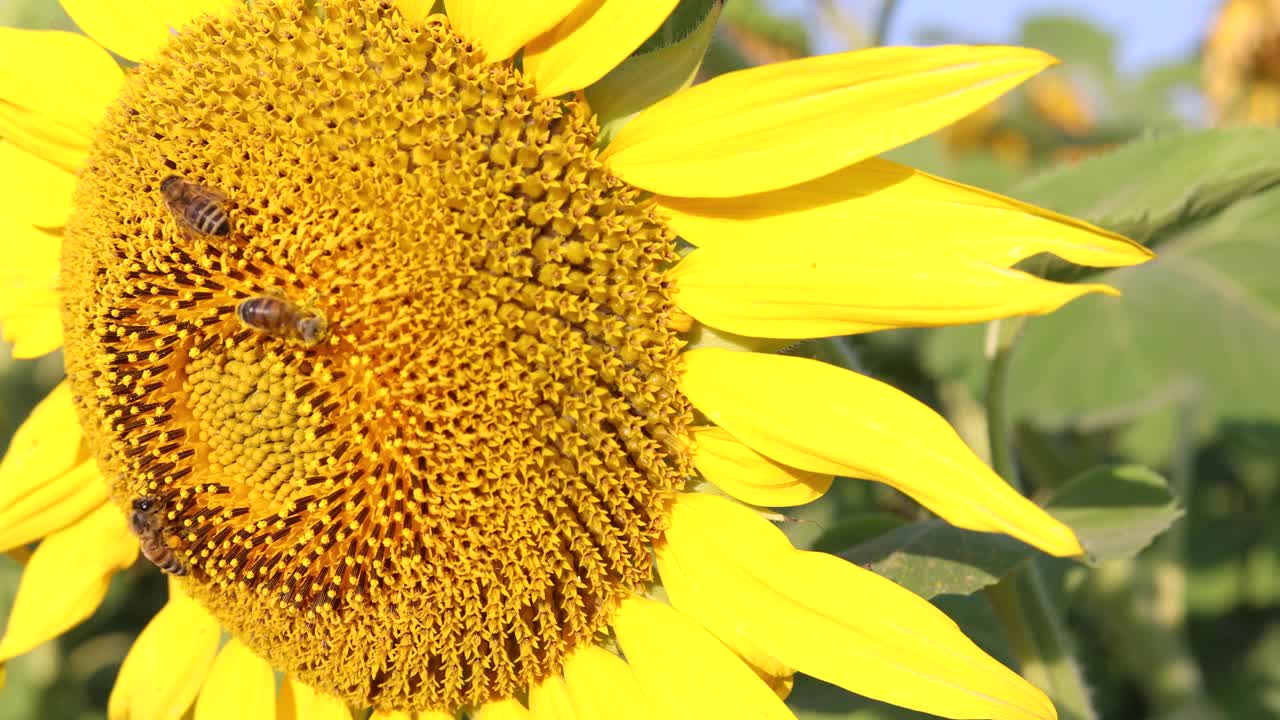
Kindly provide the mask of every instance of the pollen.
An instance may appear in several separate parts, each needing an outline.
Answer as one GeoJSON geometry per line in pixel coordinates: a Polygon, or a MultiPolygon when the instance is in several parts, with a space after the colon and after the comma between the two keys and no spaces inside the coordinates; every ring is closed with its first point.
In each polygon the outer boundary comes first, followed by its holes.
{"type": "Polygon", "coordinates": [[[321,15],[302,2],[267,4],[184,28],[156,58],[135,68],[101,124],[79,184],[64,247],[66,361],[83,423],[120,507],[141,496],[154,499],[164,540],[188,573],[177,580],[233,633],[278,668],[354,704],[401,710],[452,709],[516,695],[557,670],[575,648],[600,640],[619,601],[651,582],[651,545],[665,530],[671,499],[690,473],[685,441],[691,411],[678,390],[680,316],[665,278],[675,239],[637,192],[609,174],[596,157],[597,127],[587,107],[572,99],[542,99],[509,63],[485,64],[479,50],[457,38],[442,15],[411,23],[385,2],[327,1],[321,15]],[[159,189],[172,175],[213,193],[230,222],[226,235],[203,235],[180,222],[159,189]],[[236,308],[262,296],[326,326],[317,343],[245,323],[236,308]]]}

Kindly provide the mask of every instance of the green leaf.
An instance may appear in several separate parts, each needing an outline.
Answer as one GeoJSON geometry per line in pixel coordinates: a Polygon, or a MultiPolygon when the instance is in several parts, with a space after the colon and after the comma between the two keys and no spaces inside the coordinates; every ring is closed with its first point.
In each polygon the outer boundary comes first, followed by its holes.
{"type": "MultiPolygon", "coordinates": [[[[962,530],[937,519],[903,526],[857,544],[841,553],[842,557],[886,577],[927,599],[946,594],[970,594],[995,583],[1037,552],[1032,548],[1008,536],[962,530]]],[[[1135,555],[1182,515],[1164,479],[1153,471],[1137,466],[1094,468],[1072,479],[1056,492],[1045,508],[1051,515],[1070,526],[1077,534],[1089,555],[1086,562],[1091,565],[1135,555]]],[[[859,535],[836,526],[833,538],[821,537],[815,547],[830,548],[837,537],[859,535]]]]}
{"type": "Polygon", "coordinates": [[[1244,128],[1186,133],[1135,141],[1116,151],[1046,173],[1016,187],[1012,194],[1024,200],[1088,220],[1145,243],[1156,244],[1178,227],[1213,214],[1234,203],[1280,181],[1280,132],[1273,129],[1244,128]]]}
{"type": "Polygon", "coordinates": [[[586,97],[601,126],[601,142],[606,144],[621,127],[639,112],[660,100],[690,85],[697,74],[708,48],[723,3],[716,0],[684,0],[651,38],[644,43],[639,50],[604,77],[585,90],[586,97]]]}
{"type": "Polygon", "coordinates": [[[1097,565],[1108,561],[1133,557],[1183,514],[1163,477],[1148,468],[1130,465],[1092,469],[1069,481],[1055,493],[1047,508],[1051,515],[1073,528],[1089,555],[1089,564],[1097,565]]]}
{"type": "Polygon", "coordinates": [[[945,594],[970,594],[997,582],[1035,552],[1032,548],[1010,537],[994,534],[973,532],[954,527],[940,520],[931,520],[905,526],[859,544],[840,555],[846,559],[890,579],[926,599],[945,594]]]}
{"type": "Polygon", "coordinates": [[[881,513],[863,513],[843,519],[837,524],[823,531],[809,549],[820,552],[837,553],[865,542],[869,542],[879,537],[905,526],[905,522],[897,517],[881,513]]]}
{"type": "MultiPolygon", "coordinates": [[[[1176,415],[1194,414],[1202,432],[1211,432],[1226,422],[1273,423],[1280,419],[1280,288],[1276,271],[1280,261],[1280,186],[1247,197],[1257,187],[1280,179],[1280,131],[1243,130],[1181,137],[1179,142],[1150,141],[1120,155],[1157,168],[1150,182],[1125,183],[1125,163],[1115,162],[1108,174],[1095,165],[1069,185],[1053,184],[1076,195],[1070,201],[1046,202],[1046,198],[1031,198],[1068,213],[1092,206],[1094,216],[1111,214],[1111,226],[1132,229],[1141,225],[1158,234],[1159,256],[1144,265],[1105,272],[1097,278],[1123,291],[1122,298],[1085,297],[1051,315],[1029,321],[1012,358],[1007,384],[1011,418],[1042,429],[1092,434],[1125,429],[1124,446],[1148,462],[1160,462],[1174,444],[1197,441],[1180,430],[1176,415]]],[[[942,377],[965,380],[977,394],[982,386],[982,327],[970,326],[929,332],[922,357],[928,369],[942,377]]]]}

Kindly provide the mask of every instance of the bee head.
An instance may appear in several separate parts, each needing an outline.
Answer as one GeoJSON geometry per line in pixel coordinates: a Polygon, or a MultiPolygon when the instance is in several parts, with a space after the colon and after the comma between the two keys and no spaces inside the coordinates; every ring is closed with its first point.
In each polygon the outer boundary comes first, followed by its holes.
{"type": "Polygon", "coordinates": [[[161,180],[159,187],[162,192],[166,190],[176,182],[180,180],[180,177],[176,175],[170,175],[161,180]]]}
{"type": "Polygon", "coordinates": [[[150,498],[138,498],[133,501],[132,506],[133,510],[141,512],[149,512],[154,506],[154,501],[150,498]]]}
{"type": "Polygon", "coordinates": [[[298,325],[298,330],[304,344],[309,346],[317,343],[325,337],[328,328],[326,320],[322,317],[312,315],[299,320],[298,325]]]}

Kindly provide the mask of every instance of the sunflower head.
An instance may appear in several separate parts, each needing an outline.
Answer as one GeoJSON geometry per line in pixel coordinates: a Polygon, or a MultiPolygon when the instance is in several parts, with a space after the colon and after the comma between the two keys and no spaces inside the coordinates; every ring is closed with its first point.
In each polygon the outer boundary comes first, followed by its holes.
{"type": "Polygon", "coordinates": [[[1075,533],[1001,480],[930,408],[875,379],[809,359],[742,350],[760,343],[1042,314],[1106,285],[1055,283],[1012,268],[1038,252],[1097,267],[1137,264],[1150,253],[1099,228],[874,157],[975,111],[1054,61],[1021,48],[888,48],[811,58],[725,75],[686,90],[709,25],[672,46],[626,59],[671,16],[678,0],[449,0],[448,16],[427,14],[428,2],[192,0],[167,5],[116,0],[74,5],[77,25],[140,65],[127,73],[83,35],[0,33],[0,45],[74,51],[91,74],[54,66],[18,100],[41,101],[40,85],[68,85],[84,117],[38,127],[9,104],[13,86],[0,82],[0,124],[77,189],[47,242],[0,247],[34,262],[0,264],[0,284],[41,289],[0,305],[0,317],[32,353],[65,343],[68,382],[41,405],[23,437],[77,424],[97,458],[81,457],[79,431],[51,443],[16,442],[20,455],[57,458],[0,490],[0,550],[48,535],[33,554],[0,648],[0,662],[57,634],[94,611],[111,575],[143,552],[172,575],[169,601],[137,638],[112,691],[111,717],[214,716],[275,707],[278,671],[281,708],[319,703],[341,716],[349,706],[487,719],[649,709],[653,717],[791,717],[781,698],[798,671],[887,702],[951,717],[1054,718],[1049,699],[980,649],[931,604],[883,578],[833,556],[797,550],[754,506],[794,506],[816,499],[840,476],[887,482],[959,528],[1008,534],[1062,557],[1083,552],[1075,533]],[[41,606],[65,572],[102,593],[41,606]],[[61,499],[33,520],[16,497],[34,488],[61,499]],[[621,111],[603,140],[586,98],[621,111]],[[743,341],[734,349],[682,346],[716,334],[743,341]],[[61,132],[83,144],[50,150],[61,132]],[[660,65],[677,55],[687,64],[664,74],[660,65]]]}
{"type": "Polygon", "coordinates": [[[614,179],[596,158],[597,126],[581,103],[541,97],[509,63],[488,63],[439,16],[411,24],[384,3],[329,2],[322,18],[288,2],[192,27],[132,74],[102,123],[81,178],[63,259],[67,366],[89,437],[119,503],[151,498],[160,509],[164,540],[190,572],[184,588],[271,662],[355,703],[398,708],[450,708],[511,695],[546,676],[605,627],[616,604],[651,579],[650,547],[664,529],[672,493],[690,473],[684,439],[690,410],[676,386],[679,340],[668,325],[675,312],[663,271],[674,258],[672,236],[633,189],[614,179]],[[263,296],[325,318],[329,332],[315,345],[247,323],[236,309],[263,296]],[[212,190],[231,222],[227,235],[192,231],[163,200],[166,177],[212,190]]]}

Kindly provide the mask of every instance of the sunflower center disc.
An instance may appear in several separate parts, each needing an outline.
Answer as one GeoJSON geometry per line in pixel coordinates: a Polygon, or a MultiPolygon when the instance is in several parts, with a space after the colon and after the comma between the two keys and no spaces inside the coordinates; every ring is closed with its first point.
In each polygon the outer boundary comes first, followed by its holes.
{"type": "Polygon", "coordinates": [[[165,541],[188,572],[179,582],[235,634],[278,667],[351,702],[389,709],[449,709],[516,694],[560,667],[567,654],[605,629],[615,604],[651,579],[650,545],[664,529],[670,496],[689,472],[682,440],[690,411],[677,390],[679,341],[667,327],[674,309],[662,272],[673,259],[672,236],[629,188],[606,172],[590,149],[598,133],[586,107],[543,98],[507,63],[487,64],[438,17],[412,24],[383,2],[326,1],[322,18],[298,3],[255,3],[255,10],[185,28],[158,57],[131,72],[121,96],[105,117],[81,178],[64,252],[66,360],[83,419],[118,503],[152,497],[165,541]],[[224,195],[230,233],[204,235],[182,227],[160,193],[161,180],[173,176],[224,195]],[[323,339],[312,345],[287,332],[244,323],[236,309],[249,298],[273,298],[282,308],[328,322],[323,339]]]}

